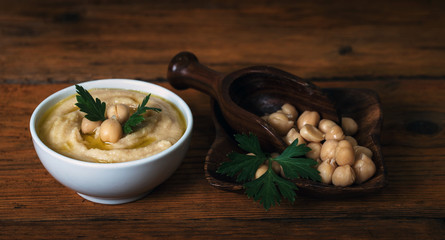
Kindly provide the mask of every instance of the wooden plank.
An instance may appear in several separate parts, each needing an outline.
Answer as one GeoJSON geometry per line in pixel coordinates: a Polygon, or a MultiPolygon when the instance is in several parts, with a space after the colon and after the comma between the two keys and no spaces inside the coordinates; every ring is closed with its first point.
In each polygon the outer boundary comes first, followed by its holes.
{"type": "MultiPolygon", "coordinates": [[[[445,181],[443,173],[445,159],[443,135],[443,120],[426,117],[435,115],[412,116],[439,123],[440,131],[428,136],[433,145],[424,144],[417,147],[418,143],[407,141],[423,135],[419,133],[406,130],[396,131],[390,130],[399,119],[399,114],[390,113],[396,109],[402,114],[404,105],[415,106],[418,100],[410,95],[400,96],[398,101],[387,101],[383,107],[385,119],[382,138],[384,156],[388,174],[389,185],[382,191],[374,195],[348,199],[329,200],[300,197],[293,206],[286,201],[266,213],[259,204],[248,199],[245,195],[221,191],[209,186],[204,177],[203,167],[204,157],[214,136],[210,115],[209,97],[193,90],[177,91],[191,106],[196,121],[191,148],[184,162],[174,175],[145,198],[133,203],[115,206],[98,205],[84,200],[72,191],[59,184],[50,176],[39,162],[33,149],[28,130],[29,117],[34,107],[49,94],[68,85],[20,85],[12,84],[3,86],[0,90],[0,101],[4,102],[0,116],[0,134],[9,138],[3,138],[0,150],[0,192],[1,197],[0,218],[6,226],[21,226],[39,222],[58,225],[61,230],[66,229],[60,221],[84,221],[94,224],[98,221],[111,226],[116,226],[126,219],[130,221],[139,221],[141,225],[158,222],[161,228],[169,226],[169,221],[178,221],[178,219],[200,219],[195,226],[206,224],[213,219],[220,219],[227,226],[233,218],[245,221],[246,227],[252,225],[248,222],[260,219],[279,222],[297,218],[298,222],[328,219],[341,219],[342,224],[352,224],[353,219],[380,219],[380,221],[407,221],[406,226],[416,226],[415,231],[426,231],[424,221],[411,221],[415,219],[428,219],[438,225],[444,222],[433,220],[444,218],[445,200],[443,192],[445,181]]],[[[388,85],[383,81],[350,82],[350,88],[359,86],[379,90],[382,101],[406,93],[415,93],[416,81],[390,80],[394,83],[388,85]],[[391,91],[381,86],[392,86],[391,91]]],[[[443,115],[444,109],[436,106],[436,100],[443,100],[444,95],[427,97],[423,101],[424,111],[443,115]]],[[[431,89],[443,87],[443,81],[425,81],[420,79],[416,82],[426,83],[431,89]]],[[[344,86],[346,82],[320,82],[316,84],[326,87],[344,86]]],[[[86,223],[77,223],[83,228],[87,228],[86,223]]],[[[385,223],[375,227],[382,230],[385,223]]],[[[170,88],[167,83],[159,83],[163,86],[170,88]]]]}
{"type": "Polygon", "coordinates": [[[278,236],[283,239],[388,239],[422,239],[441,240],[445,233],[442,221],[435,219],[365,219],[361,218],[355,219],[300,219],[296,218],[278,219],[251,219],[247,220],[235,218],[197,219],[198,218],[169,219],[164,221],[152,220],[143,221],[139,220],[105,219],[100,218],[87,221],[62,221],[6,223],[0,226],[0,237],[20,239],[103,239],[117,238],[134,239],[223,239],[274,239],[278,236]]]}
{"type": "Polygon", "coordinates": [[[442,239],[445,234],[445,107],[445,70],[444,45],[445,3],[440,1],[332,1],[201,1],[83,1],[0,1],[0,239],[25,239],[122,238],[135,239],[162,238],[225,239],[229,238],[340,239],[442,239]],[[224,73],[254,65],[271,65],[305,78],[324,88],[367,88],[379,93],[384,119],[381,140],[383,154],[388,175],[388,186],[377,194],[345,199],[320,199],[300,196],[293,205],[286,201],[266,212],[260,205],[242,194],[222,191],[210,186],[204,176],[204,158],[214,138],[209,97],[194,90],[176,91],[191,107],[195,121],[191,147],[183,163],[173,176],[144,198],[132,203],[113,206],[96,204],[85,200],[60,184],[44,169],[33,148],[29,131],[29,119],[35,107],[50,94],[74,83],[100,78],[129,78],[146,80],[171,89],[165,79],[168,63],[175,54],[184,50],[193,51],[205,65],[224,73]]]}
{"type": "Polygon", "coordinates": [[[0,81],[28,83],[76,82],[94,79],[123,77],[154,80],[165,75],[169,61],[178,52],[186,50],[194,52],[202,62],[222,72],[229,72],[252,65],[269,65],[284,69],[305,78],[353,76],[445,76],[444,64],[445,34],[443,30],[445,4],[440,1],[356,1],[352,2],[336,1],[327,3],[323,1],[281,1],[277,2],[263,1],[195,1],[167,3],[160,3],[149,1],[137,1],[131,4],[123,4],[119,1],[96,2],[60,1],[48,0],[43,3],[39,1],[15,2],[3,1],[0,6],[0,81]]]}

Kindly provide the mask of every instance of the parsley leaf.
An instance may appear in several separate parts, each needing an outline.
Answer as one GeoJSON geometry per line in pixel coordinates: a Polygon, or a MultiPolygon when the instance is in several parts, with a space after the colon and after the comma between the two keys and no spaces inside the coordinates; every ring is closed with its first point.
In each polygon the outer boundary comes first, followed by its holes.
{"type": "Polygon", "coordinates": [[[151,95],[152,94],[148,94],[143,100],[141,104],[138,107],[135,113],[133,113],[125,123],[123,127],[124,133],[127,134],[133,132],[133,128],[139,124],[144,120],[144,117],[142,116],[146,111],[151,110],[156,111],[154,112],[159,112],[163,111],[160,108],[146,107],[146,105],[148,102],[151,95]]]}
{"type": "Polygon", "coordinates": [[[231,177],[233,177],[238,174],[236,181],[239,182],[244,182],[252,180],[258,167],[267,159],[265,158],[263,159],[256,156],[252,156],[238,153],[237,152],[233,152],[227,155],[233,161],[224,162],[217,171],[217,172],[221,174],[225,174],[231,177]]]}
{"type": "Polygon", "coordinates": [[[297,187],[294,183],[287,180],[277,175],[271,168],[269,165],[269,169],[261,177],[250,182],[245,183],[244,186],[246,189],[246,194],[251,197],[256,201],[260,201],[260,202],[267,211],[271,206],[281,203],[281,194],[290,201],[293,202],[295,201],[297,187]]]}
{"type": "Polygon", "coordinates": [[[239,147],[247,152],[253,153],[256,155],[249,155],[233,152],[228,154],[230,161],[222,163],[216,173],[224,174],[231,177],[237,176],[236,181],[244,184],[245,191],[248,197],[260,202],[266,210],[275,205],[281,203],[281,196],[293,203],[295,201],[297,186],[290,180],[295,179],[300,177],[307,178],[317,181],[321,180],[319,173],[313,166],[317,163],[315,160],[306,158],[298,158],[312,150],[304,144],[298,145],[298,138],[290,145],[277,157],[273,158],[263,152],[262,151],[257,137],[253,134],[245,135],[235,134],[235,140],[239,143],[239,147]],[[254,179],[256,171],[260,165],[268,162],[268,170],[259,179],[254,179]],[[282,166],[284,174],[287,178],[283,178],[273,171],[272,166],[273,161],[277,162],[282,166]]]}
{"type": "Polygon", "coordinates": [[[79,85],[75,85],[77,94],[76,97],[77,102],[75,105],[83,112],[87,114],[85,116],[88,120],[93,121],[102,121],[106,119],[105,116],[106,105],[105,102],[101,102],[100,99],[96,98],[96,100],[91,96],[89,92],[79,85]]]}
{"type": "Polygon", "coordinates": [[[315,160],[307,158],[295,158],[301,156],[305,154],[311,150],[310,148],[305,145],[298,145],[298,139],[295,141],[284,150],[282,154],[274,159],[276,161],[283,167],[283,170],[286,177],[291,179],[300,178],[298,177],[313,179],[311,180],[321,181],[321,178],[317,170],[311,167],[317,164],[315,160]]]}
{"type": "Polygon", "coordinates": [[[260,145],[257,137],[253,134],[245,135],[235,134],[235,140],[239,143],[239,147],[247,152],[255,154],[255,156],[248,155],[235,152],[228,153],[228,156],[232,161],[222,163],[219,169],[217,169],[217,173],[224,174],[233,177],[238,174],[237,178],[237,182],[245,182],[253,179],[256,171],[259,166],[267,159],[266,155],[261,151],[260,145]]]}
{"type": "Polygon", "coordinates": [[[239,144],[239,147],[247,152],[253,153],[254,154],[260,158],[264,158],[266,157],[264,153],[262,152],[258,138],[254,134],[250,133],[249,135],[236,134],[234,135],[235,139],[239,144]]]}

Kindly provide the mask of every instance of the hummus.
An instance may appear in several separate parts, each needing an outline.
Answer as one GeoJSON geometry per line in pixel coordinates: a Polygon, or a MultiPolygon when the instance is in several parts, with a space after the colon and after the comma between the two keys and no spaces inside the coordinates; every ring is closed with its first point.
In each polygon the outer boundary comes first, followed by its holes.
{"type": "MultiPolygon", "coordinates": [[[[85,114],[75,105],[76,101],[75,95],[69,97],[58,103],[47,112],[39,124],[38,133],[43,142],[50,148],[57,152],[66,156],[80,160],[92,162],[111,163],[122,162],[140,159],[156,154],[167,149],[179,140],[185,131],[185,122],[184,118],[173,104],[159,97],[152,94],[148,102],[147,107],[153,107],[163,109],[159,113],[152,111],[147,111],[144,116],[145,120],[141,124],[136,127],[132,133],[125,135],[115,143],[103,143],[98,135],[99,130],[96,130],[96,134],[82,134],[80,129],[82,120],[85,114]]],[[[124,104],[134,110],[130,114],[134,112],[148,94],[136,91],[115,89],[91,89],[89,91],[93,98],[97,98],[106,103],[108,107],[115,104],[124,104]]]]}

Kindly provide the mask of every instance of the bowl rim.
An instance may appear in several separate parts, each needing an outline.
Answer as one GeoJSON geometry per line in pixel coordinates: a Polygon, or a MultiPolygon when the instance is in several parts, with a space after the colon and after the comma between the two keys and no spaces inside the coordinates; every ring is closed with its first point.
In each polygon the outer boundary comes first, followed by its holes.
{"type": "Polygon", "coordinates": [[[76,84],[82,86],[88,89],[99,88],[93,85],[101,83],[110,83],[123,85],[120,87],[105,87],[111,89],[119,89],[140,90],[134,87],[144,85],[150,88],[154,88],[163,94],[153,93],[152,94],[165,98],[177,107],[184,116],[186,123],[186,128],[183,134],[179,140],[167,149],[151,156],[139,159],[124,162],[110,163],[89,162],[69,157],[59,153],[46,146],[38,135],[36,129],[37,121],[37,117],[41,115],[43,111],[54,105],[53,101],[58,102],[74,94],[75,94],[75,84],[60,90],[47,97],[34,109],[29,122],[31,136],[36,148],[39,147],[45,152],[58,159],[73,164],[87,167],[98,168],[108,168],[112,169],[130,167],[135,167],[161,159],[183,144],[190,137],[193,127],[193,116],[190,108],[182,98],[167,88],[152,83],[139,80],[118,78],[102,79],[86,81],[81,83],[76,84]],[[174,103],[163,95],[164,94],[170,95],[177,100],[174,103]],[[88,87],[92,85],[93,87],[88,87]]]}

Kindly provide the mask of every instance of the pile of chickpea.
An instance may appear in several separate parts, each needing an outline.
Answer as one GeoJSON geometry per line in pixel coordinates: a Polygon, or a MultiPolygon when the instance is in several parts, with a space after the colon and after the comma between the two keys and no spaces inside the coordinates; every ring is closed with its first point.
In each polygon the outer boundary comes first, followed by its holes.
{"type": "MultiPolygon", "coordinates": [[[[371,150],[363,146],[359,146],[354,136],[358,130],[358,125],[354,119],[347,117],[342,117],[342,126],[328,119],[320,119],[319,113],[315,111],[305,111],[299,116],[295,107],[290,104],[286,103],[278,111],[262,117],[282,136],[284,141],[289,145],[296,139],[298,139],[298,144],[306,144],[312,150],[306,154],[306,157],[316,160],[318,163],[316,167],[319,172],[323,183],[344,187],[354,184],[360,184],[371,178],[376,173],[376,167],[372,159],[373,154],[371,150]]],[[[265,172],[263,164],[257,171],[256,177],[260,176],[265,172]]],[[[284,176],[281,166],[272,166],[276,172],[284,176]]],[[[272,155],[278,154],[274,152],[272,155]]]]}
{"type": "Polygon", "coordinates": [[[99,134],[100,138],[103,142],[116,143],[123,135],[122,124],[126,122],[129,118],[130,114],[130,110],[128,106],[123,104],[117,104],[107,108],[106,115],[108,118],[103,121],[91,121],[84,117],[81,123],[81,132],[84,134],[91,134],[95,133],[99,134]]]}

